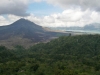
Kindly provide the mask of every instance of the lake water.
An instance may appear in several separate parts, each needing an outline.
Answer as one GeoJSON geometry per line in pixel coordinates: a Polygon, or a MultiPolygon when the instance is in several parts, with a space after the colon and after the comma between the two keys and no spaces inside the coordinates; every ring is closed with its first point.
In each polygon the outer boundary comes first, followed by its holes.
{"type": "Polygon", "coordinates": [[[93,31],[95,30],[91,31],[93,30],[88,31],[90,30],[68,30],[66,31],[78,32],[84,33],[95,34],[100,34],[100,31],[95,31],[97,30],[93,31]]]}

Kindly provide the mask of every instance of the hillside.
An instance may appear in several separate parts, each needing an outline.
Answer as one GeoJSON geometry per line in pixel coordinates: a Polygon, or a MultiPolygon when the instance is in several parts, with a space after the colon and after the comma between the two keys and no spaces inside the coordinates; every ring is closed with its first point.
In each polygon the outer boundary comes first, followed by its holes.
{"type": "Polygon", "coordinates": [[[8,49],[3,46],[0,46],[0,74],[3,75],[99,75],[100,73],[100,39],[100,35],[82,35],[80,36],[67,36],[69,37],[64,36],[60,37],[57,39],[51,41],[47,43],[41,43],[33,46],[28,49],[26,49],[21,46],[16,46],[15,49],[11,50],[8,49]]]}
{"type": "Polygon", "coordinates": [[[25,47],[28,47],[33,45],[39,42],[46,42],[55,37],[57,37],[63,35],[69,35],[67,33],[63,33],[57,32],[51,31],[53,32],[45,30],[44,28],[28,20],[24,19],[20,19],[10,25],[4,26],[0,26],[0,45],[3,45],[11,48],[12,47],[16,45],[20,45],[19,44],[25,47]]]}

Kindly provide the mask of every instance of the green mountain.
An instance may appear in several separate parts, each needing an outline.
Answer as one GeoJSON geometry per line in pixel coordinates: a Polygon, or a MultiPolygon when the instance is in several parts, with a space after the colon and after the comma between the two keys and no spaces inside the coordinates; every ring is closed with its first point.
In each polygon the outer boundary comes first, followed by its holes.
{"type": "Polygon", "coordinates": [[[3,46],[0,46],[0,74],[3,75],[99,75],[100,73],[100,39],[100,35],[81,35],[79,36],[63,36],[53,40],[47,43],[40,43],[31,47],[28,49],[26,49],[21,46],[16,46],[15,49],[11,50],[8,49],[3,46]]]}

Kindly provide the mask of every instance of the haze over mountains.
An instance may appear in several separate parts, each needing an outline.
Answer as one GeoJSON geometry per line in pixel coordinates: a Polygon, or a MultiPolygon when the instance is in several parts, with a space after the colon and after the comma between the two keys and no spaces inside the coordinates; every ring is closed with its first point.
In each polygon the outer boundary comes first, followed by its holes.
{"type": "Polygon", "coordinates": [[[54,30],[58,30],[69,31],[70,30],[71,31],[75,31],[82,32],[80,31],[85,32],[89,32],[94,33],[92,32],[99,33],[100,33],[100,23],[94,23],[86,25],[83,27],[74,26],[70,27],[52,27],[50,28],[54,30]]]}
{"type": "Polygon", "coordinates": [[[63,33],[57,32],[49,31],[46,29],[38,25],[37,25],[34,23],[28,20],[24,19],[19,19],[19,20],[10,25],[5,26],[1,26],[0,29],[0,45],[5,45],[3,46],[11,47],[17,45],[21,45],[27,47],[28,47],[35,44],[39,42],[46,42],[53,38],[57,37],[61,35],[69,35],[67,33],[63,33]]]}

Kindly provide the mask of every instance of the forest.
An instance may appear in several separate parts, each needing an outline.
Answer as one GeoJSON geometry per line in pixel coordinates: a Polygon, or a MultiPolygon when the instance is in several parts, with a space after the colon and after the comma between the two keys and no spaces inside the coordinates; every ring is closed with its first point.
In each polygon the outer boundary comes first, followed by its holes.
{"type": "Polygon", "coordinates": [[[74,36],[62,36],[56,39],[49,41],[51,42],[44,43],[40,43],[30,47],[31,48],[26,49],[23,47],[19,45],[15,46],[14,49],[9,49],[4,46],[0,46],[0,75],[100,75],[100,35],[78,35],[74,36]]]}

